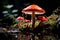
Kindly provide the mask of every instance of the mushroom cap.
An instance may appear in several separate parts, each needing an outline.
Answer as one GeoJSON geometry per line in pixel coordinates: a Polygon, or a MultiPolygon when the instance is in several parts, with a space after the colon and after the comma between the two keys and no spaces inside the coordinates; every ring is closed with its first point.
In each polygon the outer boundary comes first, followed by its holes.
{"type": "Polygon", "coordinates": [[[38,18],[42,21],[47,21],[48,19],[46,17],[42,16],[38,16],[38,18]]]}
{"type": "Polygon", "coordinates": [[[30,20],[25,20],[25,22],[30,22],[30,20]]]}
{"type": "Polygon", "coordinates": [[[31,12],[33,11],[38,12],[34,14],[44,14],[45,12],[46,11],[37,5],[33,4],[23,9],[22,12],[26,14],[33,14],[31,12]]]}
{"type": "Polygon", "coordinates": [[[20,20],[24,20],[24,17],[19,16],[17,19],[20,20]]]}

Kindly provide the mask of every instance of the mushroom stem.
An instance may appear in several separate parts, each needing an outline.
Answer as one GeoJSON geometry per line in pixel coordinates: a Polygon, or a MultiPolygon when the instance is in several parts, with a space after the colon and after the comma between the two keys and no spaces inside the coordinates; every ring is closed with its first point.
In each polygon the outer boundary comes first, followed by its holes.
{"type": "Polygon", "coordinates": [[[33,11],[32,14],[32,28],[34,28],[35,24],[35,11],[33,11]]]}

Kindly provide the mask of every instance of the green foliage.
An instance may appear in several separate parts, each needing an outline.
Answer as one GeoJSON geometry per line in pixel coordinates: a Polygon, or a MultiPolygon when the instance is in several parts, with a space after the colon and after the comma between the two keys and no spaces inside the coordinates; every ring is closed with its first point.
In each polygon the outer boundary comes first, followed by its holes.
{"type": "Polygon", "coordinates": [[[54,14],[50,15],[52,16],[47,17],[48,19],[48,24],[52,25],[53,26],[56,22],[57,17],[58,19],[58,15],[54,14]]]}
{"type": "Polygon", "coordinates": [[[50,20],[49,19],[48,24],[52,25],[51,26],[55,24],[57,22],[54,20],[50,20]]]}

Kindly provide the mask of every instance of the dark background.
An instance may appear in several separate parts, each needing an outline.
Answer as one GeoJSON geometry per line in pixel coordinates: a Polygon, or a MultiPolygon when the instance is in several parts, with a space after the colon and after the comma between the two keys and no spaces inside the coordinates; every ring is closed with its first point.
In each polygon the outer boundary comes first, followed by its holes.
{"type": "Polygon", "coordinates": [[[3,7],[2,7],[4,3],[4,2],[8,2],[8,4],[13,4],[14,5],[13,10],[15,8],[19,9],[19,14],[23,8],[31,4],[36,4],[40,6],[41,7],[46,10],[46,15],[50,15],[53,10],[60,6],[60,0],[0,0],[0,19],[2,17],[2,13],[1,12],[3,11],[3,7]]]}
{"type": "Polygon", "coordinates": [[[5,22],[9,21],[11,22],[7,22],[10,24],[12,21],[8,19],[5,19],[4,18],[3,13],[2,15],[2,11],[6,10],[3,8],[3,5],[9,4],[13,4],[14,6],[14,7],[10,9],[14,10],[12,9],[18,9],[20,11],[17,12],[18,16],[22,14],[21,11],[21,10],[29,5],[34,4],[36,4],[41,7],[47,12],[44,14],[48,16],[52,14],[53,10],[54,10],[58,7],[60,6],[60,0],[0,0],[0,19],[3,19],[5,20],[1,20],[3,21],[0,20],[1,23],[4,21],[4,22],[7,21],[5,22]]]}

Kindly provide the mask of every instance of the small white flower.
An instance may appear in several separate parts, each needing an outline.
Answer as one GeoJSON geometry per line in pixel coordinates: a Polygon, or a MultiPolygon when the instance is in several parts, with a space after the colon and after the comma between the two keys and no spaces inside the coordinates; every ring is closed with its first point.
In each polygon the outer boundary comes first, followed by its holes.
{"type": "Polygon", "coordinates": [[[8,13],[8,11],[4,11],[1,13],[8,13]]]}
{"type": "Polygon", "coordinates": [[[18,10],[16,9],[11,11],[13,12],[12,13],[18,12],[18,10]]]}
{"type": "Polygon", "coordinates": [[[7,5],[4,7],[8,8],[12,8],[14,6],[12,5],[7,5]]]}

